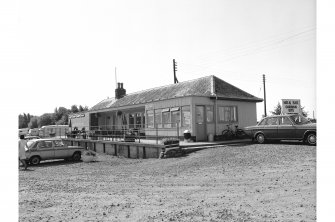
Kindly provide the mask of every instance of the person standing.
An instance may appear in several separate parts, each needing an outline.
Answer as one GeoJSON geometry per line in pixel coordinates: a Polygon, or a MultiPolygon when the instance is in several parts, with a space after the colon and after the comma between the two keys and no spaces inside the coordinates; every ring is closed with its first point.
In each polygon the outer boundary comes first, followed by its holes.
{"type": "Polygon", "coordinates": [[[27,145],[27,141],[24,139],[24,135],[20,135],[20,139],[18,143],[19,149],[19,158],[20,162],[24,165],[24,170],[27,170],[28,164],[27,166],[26,157],[25,146],[27,145]]]}

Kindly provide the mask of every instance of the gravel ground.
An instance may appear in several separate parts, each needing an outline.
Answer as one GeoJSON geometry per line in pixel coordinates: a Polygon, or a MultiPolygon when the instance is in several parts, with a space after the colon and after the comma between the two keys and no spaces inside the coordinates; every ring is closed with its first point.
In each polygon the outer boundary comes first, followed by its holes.
{"type": "Polygon", "coordinates": [[[289,221],[316,221],[316,147],[297,144],[267,144],[263,145],[249,144],[241,145],[225,146],[197,151],[182,157],[163,159],[129,159],[99,154],[96,161],[88,163],[80,162],[75,163],[62,161],[45,162],[37,166],[31,166],[29,171],[19,171],[19,221],[158,221],[289,221]]]}

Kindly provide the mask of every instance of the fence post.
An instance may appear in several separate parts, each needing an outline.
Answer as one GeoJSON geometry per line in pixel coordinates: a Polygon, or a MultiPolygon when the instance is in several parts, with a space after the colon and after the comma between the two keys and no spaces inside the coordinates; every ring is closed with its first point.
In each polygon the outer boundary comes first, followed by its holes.
{"type": "Polygon", "coordinates": [[[156,136],[156,144],[158,144],[158,125],[156,122],[155,126],[156,136]]]}
{"type": "Polygon", "coordinates": [[[179,122],[177,120],[177,137],[179,141],[179,122]]]}

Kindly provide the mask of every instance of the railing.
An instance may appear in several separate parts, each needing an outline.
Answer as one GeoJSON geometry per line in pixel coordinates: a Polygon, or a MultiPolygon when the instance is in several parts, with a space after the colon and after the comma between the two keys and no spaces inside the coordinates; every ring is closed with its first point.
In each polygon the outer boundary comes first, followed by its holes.
{"type": "Polygon", "coordinates": [[[127,126],[113,125],[87,126],[81,128],[83,129],[79,129],[72,127],[70,131],[67,135],[67,138],[87,139],[96,140],[118,141],[144,143],[157,143],[163,138],[172,138],[170,137],[178,138],[182,136],[180,131],[179,122],[175,123],[171,123],[157,124],[155,126],[149,125],[151,126],[145,125],[145,128],[127,128],[127,126]]]}

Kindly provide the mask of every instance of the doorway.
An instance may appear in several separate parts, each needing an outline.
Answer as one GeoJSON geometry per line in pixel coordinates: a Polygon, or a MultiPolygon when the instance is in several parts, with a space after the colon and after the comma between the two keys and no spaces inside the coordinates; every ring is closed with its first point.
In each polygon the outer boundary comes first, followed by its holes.
{"type": "Polygon", "coordinates": [[[199,105],[198,105],[194,108],[196,108],[196,132],[197,132],[196,136],[196,140],[199,141],[205,141],[207,140],[206,125],[205,110],[205,106],[199,105]]]}

